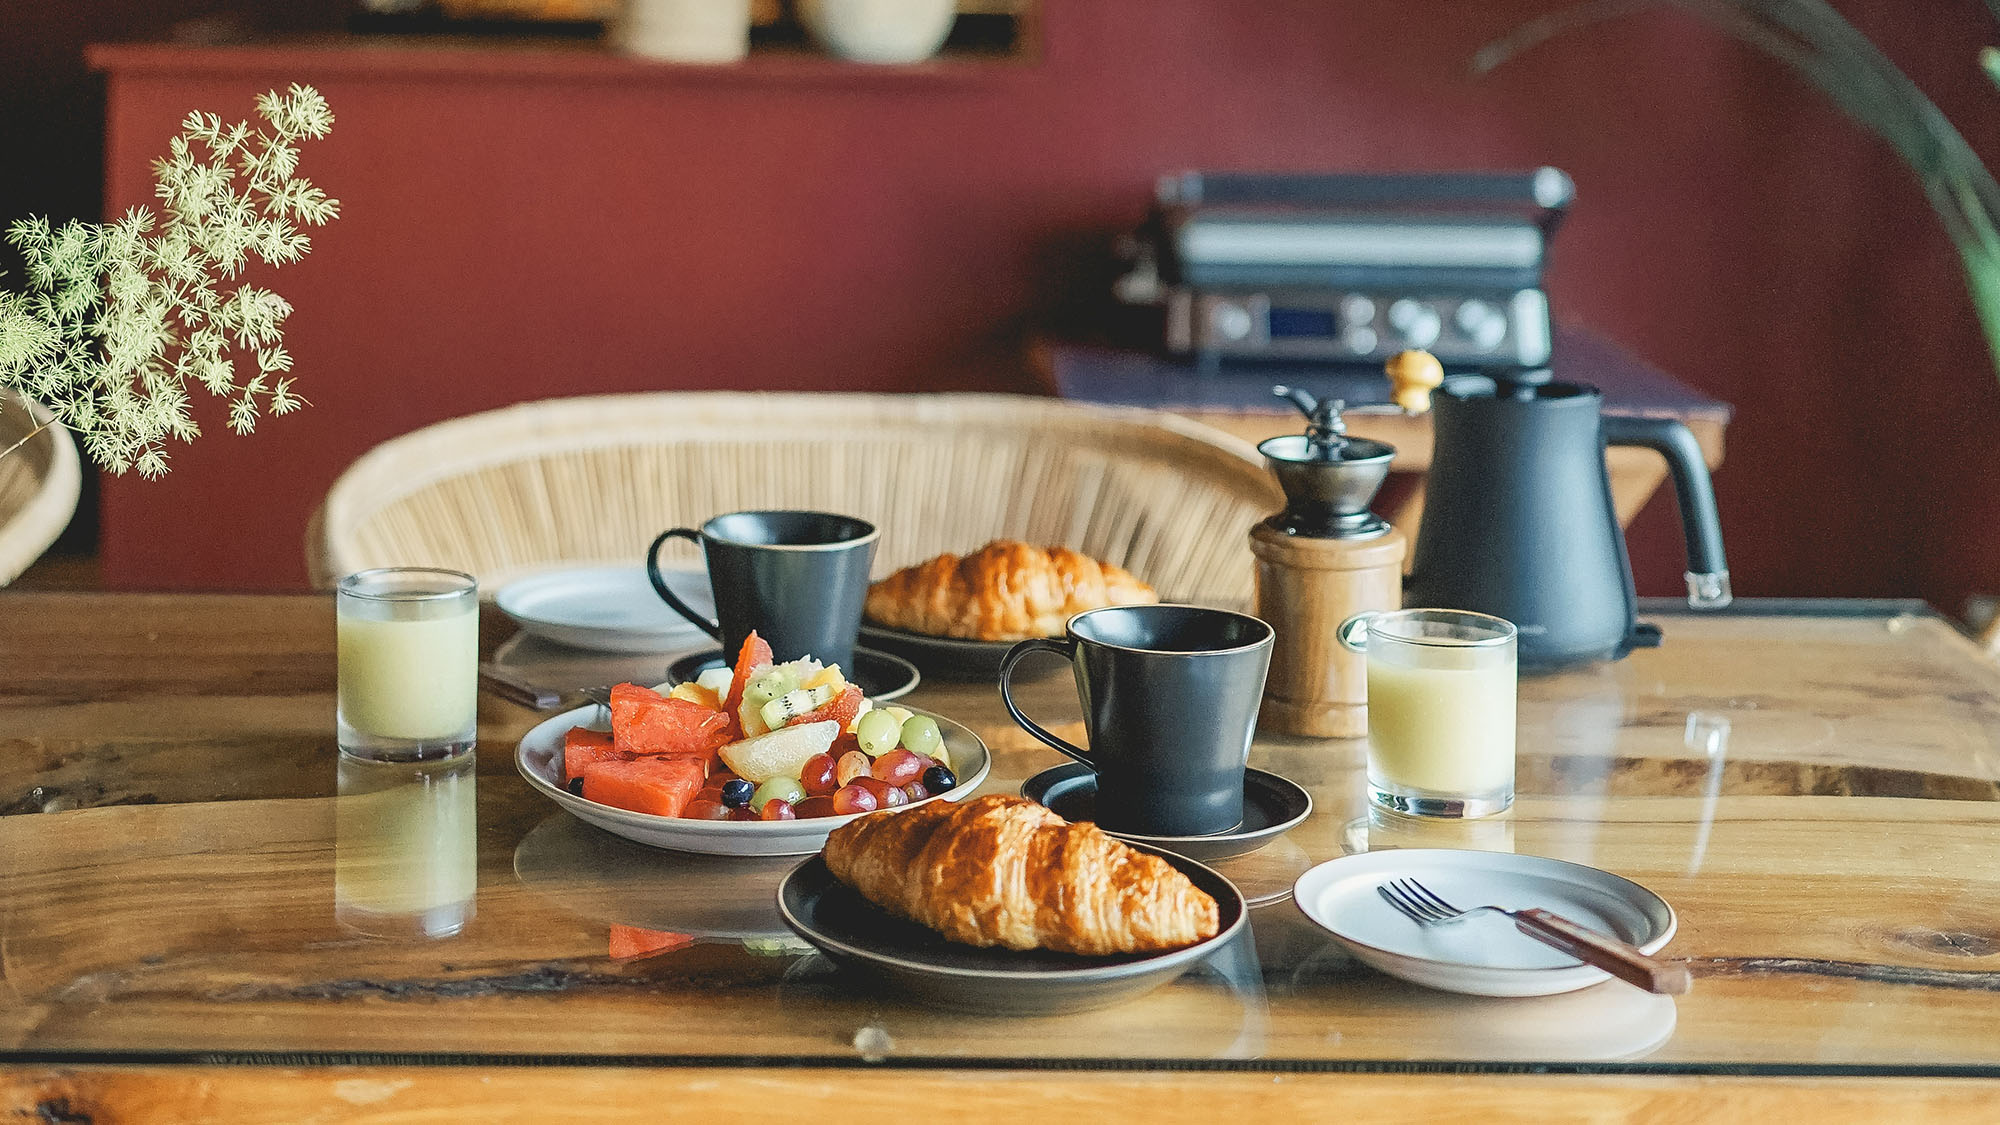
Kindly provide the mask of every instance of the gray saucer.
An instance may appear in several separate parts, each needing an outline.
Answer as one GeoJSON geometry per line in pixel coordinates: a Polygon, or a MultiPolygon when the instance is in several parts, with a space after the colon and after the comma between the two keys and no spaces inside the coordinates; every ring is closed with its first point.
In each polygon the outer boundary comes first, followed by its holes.
{"type": "Polygon", "coordinates": [[[1160,953],[1093,956],[975,947],[951,942],[926,927],[892,916],[834,878],[821,856],[815,856],[788,874],[778,890],[778,910],[789,927],[839,965],[868,973],[923,1002],[990,1015],[1042,1015],[1089,1010],[1131,999],[1165,985],[1226,944],[1244,925],[1248,910],[1240,893],[1225,877],[1187,858],[1157,849],[1153,850],[1218,902],[1219,934],[1187,948],[1160,953]]]}
{"type": "MultiPolygon", "coordinates": [[[[856,647],[850,680],[860,686],[865,696],[877,702],[887,702],[907,694],[916,687],[921,677],[916,666],[899,656],[856,647]]],[[[707,649],[679,658],[669,666],[668,675],[675,683],[695,680],[703,671],[727,666],[720,649],[707,649]]]]}
{"type": "MultiPolygon", "coordinates": [[[[1300,786],[1276,774],[1249,768],[1245,773],[1243,822],[1233,831],[1202,836],[1150,836],[1105,829],[1107,834],[1128,842],[1143,844],[1201,861],[1213,861],[1249,853],[1265,846],[1309,817],[1313,805],[1309,794],[1300,786]]],[[[1036,774],[1022,784],[1020,795],[1044,805],[1069,821],[1095,821],[1097,775],[1084,764],[1071,762],[1036,774]]]]}

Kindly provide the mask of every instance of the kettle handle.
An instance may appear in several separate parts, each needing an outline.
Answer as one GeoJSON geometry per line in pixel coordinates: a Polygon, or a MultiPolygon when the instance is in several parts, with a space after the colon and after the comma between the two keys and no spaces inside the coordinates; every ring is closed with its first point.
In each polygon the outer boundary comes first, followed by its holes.
{"type": "Polygon", "coordinates": [[[1733,598],[1711,477],[1699,446],[1691,431],[1676,419],[1606,414],[1601,418],[1605,444],[1650,448],[1664,456],[1675,484],[1677,501],[1687,546],[1689,604],[1696,608],[1722,608],[1733,598]]]}

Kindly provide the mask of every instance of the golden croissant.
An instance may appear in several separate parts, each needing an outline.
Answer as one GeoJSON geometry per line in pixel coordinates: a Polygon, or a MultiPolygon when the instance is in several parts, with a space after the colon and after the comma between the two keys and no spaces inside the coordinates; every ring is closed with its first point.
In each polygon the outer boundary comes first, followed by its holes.
{"type": "Polygon", "coordinates": [[[891,913],[929,927],[950,940],[976,946],[1095,955],[1175,950],[1217,935],[1219,905],[1162,858],[1132,849],[1089,823],[1069,823],[1038,803],[998,794],[956,804],[940,801],[903,811],[869,814],[832,831],[823,855],[834,876],[891,913]]]}
{"type": "Polygon", "coordinates": [[[990,641],[1011,641],[1061,635],[1069,616],[1105,606],[1153,603],[1160,600],[1152,588],[1124,569],[1062,547],[1040,548],[1009,540],[997,540],[962,558],[948,553],[897,572],[870,587],[866,602],[867,617],[881,625],[924,634],[990,641]]]}

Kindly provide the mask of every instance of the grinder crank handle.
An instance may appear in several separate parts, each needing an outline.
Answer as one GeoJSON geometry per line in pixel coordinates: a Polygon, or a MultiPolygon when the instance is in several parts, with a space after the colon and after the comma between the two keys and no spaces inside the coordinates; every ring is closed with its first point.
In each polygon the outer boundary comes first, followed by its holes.
{"type": "Polygon", "coordinates": [[[1689,558],[1687,577],[1689,606],[1696,608],[1720,608],[1728,605],[1733,597],[1711,477],[1697,440],[1685,425],[1675,419],[1605,414],[1601,420],[1605,444],[1651,448],[1665,457],[1673,480],[1689,558]]]}

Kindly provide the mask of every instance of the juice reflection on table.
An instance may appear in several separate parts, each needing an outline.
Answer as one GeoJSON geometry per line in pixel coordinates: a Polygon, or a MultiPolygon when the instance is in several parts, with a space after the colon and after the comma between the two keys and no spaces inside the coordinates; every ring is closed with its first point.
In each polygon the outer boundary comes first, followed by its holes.
{"type": "Polygon", "coordinates": [[[394,937],[438,937],[456,933],[474,914],[477,878],[476,801],[476,758],[469,753],[444,762],[387,762],[342,754],[339,759],[336,810],[335,883],[336,919],[345,927],[360,933],[394,937]]]}

